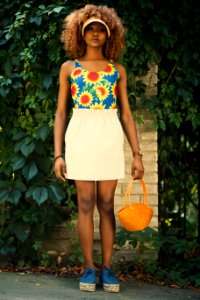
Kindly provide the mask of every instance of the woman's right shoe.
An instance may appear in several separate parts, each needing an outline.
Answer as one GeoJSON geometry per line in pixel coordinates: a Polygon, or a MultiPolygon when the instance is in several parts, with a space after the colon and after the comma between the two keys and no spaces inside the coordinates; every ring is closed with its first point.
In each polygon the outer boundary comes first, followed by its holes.
{"type": "Polygon", "coordinates": [[[86,269],[80,279],[80,290],[85,291],[95,291],[96,287],[96,273],[94,269],[90,268],[86,269]]]}

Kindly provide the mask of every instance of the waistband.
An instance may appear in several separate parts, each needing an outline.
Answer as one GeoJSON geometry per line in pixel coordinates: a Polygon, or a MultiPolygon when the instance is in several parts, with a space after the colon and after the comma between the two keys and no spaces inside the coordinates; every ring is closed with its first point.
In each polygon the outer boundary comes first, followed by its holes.
{"type": "Polygon", "coordinates": [[[73,115],[77,115],[78,117],[78,115],[82,116],[85,115],[102,116],[116,116],[118,112],[118,109],[91,109],[73,108],[73,115]]]}

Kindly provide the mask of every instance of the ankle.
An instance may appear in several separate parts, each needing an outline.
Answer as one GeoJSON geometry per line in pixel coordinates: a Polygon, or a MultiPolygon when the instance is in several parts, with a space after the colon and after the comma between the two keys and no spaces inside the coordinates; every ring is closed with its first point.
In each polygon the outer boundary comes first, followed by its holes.
{"type": "Polygon", "coordinates": [[[103,264],[101,268],[102,270],[106,268],[107,269],[111,269],[111,265],[109,264],[103,264]]]}
{"type": "Polygon", "coordinates": [[[95,271],[95,267],[93,263],[85,263],[83,266],[83,267],[85,270],[88,269],[94,269],[95,271]]]}

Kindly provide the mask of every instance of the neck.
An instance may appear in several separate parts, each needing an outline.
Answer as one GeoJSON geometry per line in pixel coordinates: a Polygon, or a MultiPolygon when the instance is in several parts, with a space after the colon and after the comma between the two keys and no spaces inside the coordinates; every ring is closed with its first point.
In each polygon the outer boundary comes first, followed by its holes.
{"type": "Polygon", "coordinates": [[[102,52],[102,48],[93,48],[87,47],[86,52],[84,56],[84,59],[91,60],[101,60],[106,58],[104,57],[102,52]]]}

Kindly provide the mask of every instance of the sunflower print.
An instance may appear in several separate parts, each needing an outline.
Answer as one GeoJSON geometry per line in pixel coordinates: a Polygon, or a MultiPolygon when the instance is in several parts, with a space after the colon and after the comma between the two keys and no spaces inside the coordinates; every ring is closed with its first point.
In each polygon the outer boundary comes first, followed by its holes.
{"type": "Polygon", "coordinates": [[[117,108],[116,103],[117,102],[113,102],[110,106],[109,108],[112,109],[116,109],[117,108]]]}
{"type": "Polygon", "coordinates": [[[86,74],[84,74],[84,81],[87,83],[96,83],[100,82],[101,78],[100,74],[97,72],[86,72],[86,74]]]}
{"type": "Polygon", "coordinates": [[[92,109],[105,109],[105,105],[104,105],[101,103],[96,103],[92,105],[89,107],[92,109]]]}
{"type": "Polygon", "coordinates": [[[114,98],[116,99],[117,97],[118,91],[118,87],[116,83],[112,86],[112,93],[114,98]]]}
{"type": "Polygon", "coordinates": [[[72,73],[71,76],[71,78],[75,79],[75,78],[79,76],[83,73],[83,69],[81,68],[75,68],[72,73]]]}
{"type": "Polygon", "coordinates": [[[71,74],[70,78],[71,86],[71,93],[75,108],[98,109],[115,109],[117,106],[117,85],[119,77],[118,71],[113,63],[109,62],[105,69],[99,72],[92,72],[87,70],[82,67],[81,63],[77,60],[75,60],[75,65],[74,69],[71,74]]]}
{"type": "Polygon", "coordinates": [[[83,107],[87,107],[90,106],[93,98],[92,94],[86,91],[84,91],[79,97],[79,102],[83,107]]]}
{"type": "Polygon", "coordinates": [[[109,93],[109,91],[107,87],[102,85],[100,85],[96,87],[96,91],[97,95],[100,100],[104,100],[108,97],[109,93]]]}
{"type": "Polygon", "coordinates": [[[106,68],[105,68],[103,72],[107,73],[105,74],[113,75],[115,72],[115,67],[114,69],[113,64],[109,63],[106,68]]]}
{"type": "Polygon", "coordinates": [[[71,94],[73,99],[76,99],[77,95],[79,91],[79,88],[77,84],[75,83],[74,82],[71,86],[71,94]]]}

